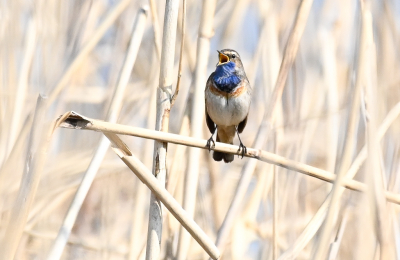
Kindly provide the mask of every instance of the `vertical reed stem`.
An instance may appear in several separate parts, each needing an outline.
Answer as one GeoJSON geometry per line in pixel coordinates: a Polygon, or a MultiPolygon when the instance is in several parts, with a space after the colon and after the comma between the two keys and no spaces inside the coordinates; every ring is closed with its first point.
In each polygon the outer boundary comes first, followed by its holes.
{"type": "MultiPolygon", "coordinates": [[[[157,90],[157,105],[156,130],[166,132],[168,131],[172,88],[175,47],[179,0],[166,0],[163,34],[160,71],[159,86],[157,90]]],[[[161,203],[159,199],[152,193],[150,199],[150,204],[146,257],[147,260],[156,260],[160,259],[162,227],[162,220],[163,222],[161,203]]],[[[153,164],[153,173],[161,184],[165,187],[166,175],[166,165],[167,143],[155,141],[154,147],[153,164]]]]}

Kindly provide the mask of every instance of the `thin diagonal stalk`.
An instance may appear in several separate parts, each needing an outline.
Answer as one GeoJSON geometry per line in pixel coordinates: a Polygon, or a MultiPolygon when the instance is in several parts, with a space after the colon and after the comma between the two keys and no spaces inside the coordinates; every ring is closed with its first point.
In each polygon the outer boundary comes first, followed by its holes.
{"type": "Polygon", "coordinates": [[[21,118],[23,107],[25,103],[25,98],[28,91],[27,91],[29,79],[29,74],[34,54],[36,43],[36,33],[37,35],[35,24],[33,21],[30,21],[27,30],[26,44],[25,55],[22,66],[19,79],[16,93],[14,106],[13,113],[11,118],[10,133],[8,140],[7,149],[8,147],[7,156],[11,151],[12,147],[14,146],[15,140],[19,131],[20,126],[22,118],[21,118]]]}
{"type": "Polygon", "coordinates": [[[1,246],[0,255],[0,259],[14,259],[15,253],[23,233],[28,216],[29,211],[33,203],[46,157],[46,153],[51,137],[50,130],[47,136],[46,135],[44,120],[45,110],[47,100],[40,95],[38,96],[36,107],[35,114],[28,142],[28,150],[26,156],[26,162],[18,194],[16,200],[12,209],[10,219],[1,246]]]}
{"type": "MultiPolygon", "coordinates": [[[[330,200],[331,200],[332,192],[331,192],[320,207],[317,212],[310,221],[305,228],[302,233],[296,241],[278,260],[293,259],[297,257],[300,252],[308,243],[311,239],[316,233],[321,225],[326,215],[330,200]]],[[[400,114],[400,102],[392,108],[387,115],[383,122],[379,128],[378,133],[378,138],[382,139],[389,127],[395,120],[400,114]]],[[[361,165],[365,160],[367,156],[367,151],[366,146],[364,146],[346,173],[345,178],[349,179],[353,179],[361,165]]],[[[340,196],[342,195],[345,189],[342,187],[340,191],[340,196]]]]}
{"type": "MultiPolygon", "coordinates": [[[[202,125],[204,121],[204,91],[207,74],[208,55],[210,51],[210,39],[213,33],[213,20],[216,4],[216,0],[204,0],[203,5],[201,23],[199,31],[198,44],[195,71],[194,91],[192,101],[190,125],[191,135],[196,138],[200,138],[203,136],[202,125]]],[[[192,148],[189,148],[188,165],[185,177],[183,201],[183,208],[187,211],[190,216],[194,215],[198,182],[198,178],[200,165],[201,150],[192,148]]],[[[181,227],[180,232],[177,255],[177,260],[182,260],[187,259],[187,255],[191,239],[188,233],[181,227]]]]}
{"type": "MultiPolygon", "coordinates": [[[[85,173],[81,183],[75,195],[52,247],[47,259],[60,259],[61,256],[79,212],[101,164],[109,147],[109,142],[106,137],[102,137],[89,166],[85,173]]],[[[131,71],[135,62],[146,24],[147,9],[142,8],[138,13],[133,27],[131,41],[129,47],[119,79],[113,95],[107,115],[107,119],[111,122],[117,122],[118,117],[121,109],[125,90],[130,77],[131,71]]]]}
{"type": "Polygon", "coordinates": [[[274,90],[269,107],[267,111],[267,118],[272,124],[275,120],[276,115],[279,102],[281,102],[282,93],[286,83],[288,74],[293,64],[296,57],[300,42],[301,38],[303,34],[313,1],[314,0],[302,0],[298,9],[295,20],[294,25],[292,29],[284,51],[283,57],[278,76],[276,81],[274,90]]]}
{"type": "Polygon", "coordinates": [[[129,0],[121,0],[115,7],[107,16],[95,32],[88,42],[87,42],[79,53],[68,67],[63,75],[54,88],[51,92],[49,96],[48,107],[52,104],[67,84],[73,74],[79,67],[84,60],[88,55],[94,48],[101,39],[105,33],[128,6],[131,1],[129,0]]]}
{"type": "MultiPolygon", "coordinates": [[[[353,142],[346,142],[341,165],[336,181],[332,189],[332,194],[325,222],[322,231],[321,237],[318,241],[313,259],[324,259],[326,256],[332,229],[336,220],[340,203],[342,181],[344,180],[347,171],[350,164],[351,156],[351,152],[353,149],[353,142]]],[[[352,111],[349,120],[348,129],[347,133],[353,134],[358,116],[356,113],[359,108],[360,90],[365,81],[364,77],[377,72],[370,71],[371,61],[368,62],[373,51],[370,46],[373,43],[372,34],[368,31],[372,30],[372,23],[365,14],[363,9],[362,14],[362,18],[361,43],[359,59],[358,63],[357,80],[352,111]],[[369,73],[364,72],[368,69],[369,73]]],[[[379,168],[372,169],[370,168],[374,177],[379,172],[379,168]]],[[[371,106],[376,105],[371,103],[371,106]]]]}
{"type": "Polygon", "coordinates": [[[328,259],[329,260],[333,260],[338,258],[339,247],[342,241],[343,237],[344,231],[348,222],[348,217],[349,213],[348,209],[345,209],[345,212],[343,213],[343,217],[341,217],[341,221],[336,235],[335,240],[331,245],[329,250],[328,259]]]}
{"type": "Polygon", "coordinates": [[[171,100],[171,107],[173,107],[179,92],[181,79],[182,75],[182,63],[184,47],[185,37],[185,29],[186,25],[185,21],[186,17],[186,0],[183,0],[182,22],[181,25],[181,40],[180,53],[179,64],[177,81],[176,88],[171,100]]]}
{"type": "MultiPolygon", "coordinates": [[[[382,123],[378,130],[378,139],[382,139],[388,129],[399,115],[400,115],[400,102],[399,102],[391,109],[382,123]]],[[[355,176],[355,173],[356,174],[367,157],[367,147],[365,144],[349,168],[348,172],[345,177],[349,176],[355,176]]]]}
{"type": "Polygon", "coordinates": [[[151,173],[130,151],[129,149],[117,135],[109,133],[104,133],[112,143],[113,149],[120,158],[157,197],[169,210],[182,225],[213,259],[218,259],[220,254],[217,248],[212,241],[194,221],[192,217],[186,212],[165,188],[151,173]]]}
{"type": "MultiPolygon", "coordinates": [[[[245,195],[253,173],[255,169],[257,164],[257,160],[251,160],[246,163],[241,172],[241,177],[236,188],[233,199],[225,216],[224,220],[219,229],[216,240],[216,244],[219,249],[223,253],[226,243],[228,237],[233,226],[238,213],[241,207],[243,199],[245,195]]],[[[261,149],[266,139],[266,134],[262,134],[268,126],[266,124],[262,124],[257,135],[253,145],[257,149],[261,149]]]]}
{"type": "Polygon", "coordinates": [[[157,55],[157,57],[160,61],[161,55],[161,47],[160,32],[158,15],[157,11],[157,7],[155,3],[155,0],[149,0],[151,12],[151,16],[152,20],[154,37],[155,47],[157,55]]]}

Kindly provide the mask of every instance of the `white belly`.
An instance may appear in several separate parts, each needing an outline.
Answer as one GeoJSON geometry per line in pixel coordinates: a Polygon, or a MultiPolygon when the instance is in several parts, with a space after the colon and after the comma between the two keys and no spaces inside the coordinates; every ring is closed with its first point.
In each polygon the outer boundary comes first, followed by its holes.
{"type": "Polygon", "coordinates": [[[216,125],[223,126],[228,126],[237,125],[244,120],[248,113],[250,104],[250,96],[247,92],[238,97],[232,97],[228,98],[221,96],[214,95],[210,91],[206,91],[205,95],[207,111],[209,115],[216,125]]]}

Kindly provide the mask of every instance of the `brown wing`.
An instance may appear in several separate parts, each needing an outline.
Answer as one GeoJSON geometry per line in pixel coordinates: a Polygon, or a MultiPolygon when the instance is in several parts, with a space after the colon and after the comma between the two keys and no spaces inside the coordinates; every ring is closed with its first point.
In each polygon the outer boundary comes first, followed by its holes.
{"type": "Polygon", "coordinates": [[[210,117],[207,111],[207,108],[205,108],[206,122],[207,126],[209,130],[212,134],[215,132],[216,128],[215,124],[210,117]]]}
{"type": "Polygon", "coordinates": [[[212,84],[212,78],[215,72],[212,72],[207,80],[205,89],[207,89],[209,86],[209,84],[212,84]]]}
{"type": "MultiPolygon", "coordinates": [[[[216,125],[215,124],[209,115],[207,111],[207,107],[205,107],[206,123],[209,130],[212,134],[214,133],[216,129],[216,125]]],[[[212,84],[211,79],[212,81],[212,77],[214,73],[213,71],[209,77],[207,81],[205,91],[206,91],[209,86],[209,84],[212,84]]]]}
{"type": "Polygon", "coordinates": [[[248,114],[243,121],[239,123],[238,128],[238,132],[241,133],[242,133],[247,123],[248,114]]]}

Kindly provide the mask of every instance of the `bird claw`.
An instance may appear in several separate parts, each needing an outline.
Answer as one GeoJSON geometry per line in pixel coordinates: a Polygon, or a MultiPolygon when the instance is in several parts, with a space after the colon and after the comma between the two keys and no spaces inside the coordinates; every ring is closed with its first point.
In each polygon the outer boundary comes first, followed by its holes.
{"type": "Polygon", "coordinates": [[[242,160],[244,156],[247,152],[247,150],[246,145],[245,147],[241,141],[239,147],[239,148],[237,152],[238,152],[238,158],[241,154],[242,158],[242,160]]]}
{"type": "Polygon", "coordinates": [[[207,140],[206,148],[207,147],[210,153],[210,151],[212,150],[210,149],[215,147],[215,143],[212,136],[207,140]],[[212,147],[211,148],[211,143],[213,143],[212,147]]]}

